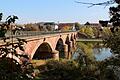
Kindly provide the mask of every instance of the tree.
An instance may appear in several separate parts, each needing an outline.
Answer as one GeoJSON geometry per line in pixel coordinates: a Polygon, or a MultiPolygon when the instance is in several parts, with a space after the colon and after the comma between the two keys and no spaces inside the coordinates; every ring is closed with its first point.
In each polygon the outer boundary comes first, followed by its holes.
{"type": "MultiPolygon", "coordinates": [[[[32,71],[31,67],[33,66],[29,66],[29,64],[30,63],[21,61],[21,63],[14,58],[14,57],[21,58],[25,58],[29,60],[29,57],[24,55],[25,54],[19,55],[16,50],[17,49],[18,49],[24,52],[24,48],[23,47],[24,43],[26,43],[26,40],[22,39],[16,38],[16,42],[13,42],[13,34],[12,37],[5,37],[5,33],[7,33],[3,31],[7,31],[7,28],[4,27],[8,26],[6,27],[11,27],[11,28],[10,28],[12,32],[12,28],[13,27],[15,27],[10,25],[13,23],[14,25],[17,18],[18,20],[18,17],[13,15],[12,16],[8,16],[5,23],[1,24],[0,27],[0,36],[3,37],[2,39],[4,43],[5,44],[0,45],[0,80],[22,80],[20,79],[25,80],[30,80],[32,79],[29,79],[33,77],[31,76],[33,71],[32,71]],[[11,56],[9,57],[8,55],[10,54],[11,56]],[[12,40],[7,40],[7,39],[11,39],[12,40]]],[[[1,19],[2,19],[2,15],[1,13],[0,15],[1,15],[0,18],[1,19]]]]}
{"type": "Polygon", "coordinates": [[[18,17],[14,15],[11,15],[6,18],[6,22],[9,26],[11,23],[15,23],[16,19],[18,19],[18,17]]]}
{"type": "MultiPolygon", "coordinates": [[[[1,23],[0,26],[0,37],[5,37],[6,29],[4,27],[5,25],[1,23]]],[[[0,22],[2,20],[3,14],[4,13],[0,13],[0,22]]]]}
{"type": "MultiPolygon", "coordinates": [[[[112,32],[117,31],[118,31],[118,27],[120,27],[120,4],[117,4],[117,7],[111,7],[109,8],[111,19],[110,18],[110,23],[112,23],[113,27],[111,30],[112,32]],[[113,29],[113,30],[112,31],[112,29],[113,29]]],[[[118,3],[118,2],[117,1],[117,3],[118,3]]]]}
{"type": "Polygon", "coordinates": [[[0,13],[0,22],[2,19],[3,13],[0,13]]]}
{"type": "Polygon", "coordinates": [[[97,5],[99,5],[106,6],[116,3],[114,2],[119,3],[119,0],[110,0],[108,1],[107,1],[99,3],[89,3],[77,1],[74,2],[84,4],[91,5],[87,7],[89,8],[97,5]]]}
{"type": "Polygon", "coordinates": [[[107,27],[109,21],[107,21],[99,20],[99,22],[102,26],[103,27],[107,27]]]}
{"type": "Polygon", "coordinates": [[[83,26],[85,27],[80,28],[79,32],[86,34],[89,38],[94,38],[94,32],[92,27],[90,26],[83,26]]]}
{"type": "Polygon", "coordinates": [[[111,48],[112,53],[115,54],[120,54],[120,32],[114,32],[116,33],[112,33],[114,34],[105,39],[105,45],[110,48],[111,48]]]}
{"type": "MultiPolygon", "coordinates": [[[[5,37],[5,34],[7,31],[11,27],[11,23],[15,23],[16,19],[18,19],[18,17],[14,15],[11,15],[6,18],[6,21],[0,24],[0,37],[5,37]]],[[[2,20],[2,17],[3,17],[3,13],[0,13],[0,22],[2,20]]],[[[11,29],[12,29],[12,28],[11,29]]],[[[12,31],[12,30],[11,31],[12,31]]]]}
{"type": "Polygon", "coordinates": [[[81,26],[80,25],[77,21],[75,24],[75,29],[78,30],[79,30],[81,26]]]}

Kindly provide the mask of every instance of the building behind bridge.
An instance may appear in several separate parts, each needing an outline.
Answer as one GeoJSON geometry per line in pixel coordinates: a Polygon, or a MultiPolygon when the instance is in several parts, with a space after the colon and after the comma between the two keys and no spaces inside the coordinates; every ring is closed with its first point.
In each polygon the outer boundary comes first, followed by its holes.
{"type": "Polygon", "coordinates": [[[25,24],[25,26],[28,30],[35,31],[54,31],[58,28],[56,23],[52,22],[37,22],[39,23],[35,23],[25,24]]]}
{"type": "Polygon", "coordinates": [[[75,25],[75,23],[59,23],[58,26],[58,30],[65,31],[71,30],[74,31],[76,30],[75,25]]]}
{"type": "Polygon", "coordinates": [[[30,29],[28,30],[37,31],[59,31],[57,30],[62,31],[72,31],[70,30],[75,31],[76,31],[76,23],[62,23],[48,22],[40,22],[36,23],[33,24],[31,23],[32,24],[28,24],[24,25],[27,26],[25,27],[30,29]]]}

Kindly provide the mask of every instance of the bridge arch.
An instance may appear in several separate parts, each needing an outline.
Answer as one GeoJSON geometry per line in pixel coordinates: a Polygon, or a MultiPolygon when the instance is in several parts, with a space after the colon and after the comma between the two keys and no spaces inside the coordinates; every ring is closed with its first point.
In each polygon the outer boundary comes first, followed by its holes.
{"type": "Polygon", "coordinates": [[[57,42],[55,50],[59,51],[59,58],[65,58],[64,47],[64,43],[62,39],[60,37],[59,40],[57,42]]]}
{"type": "Polygon", "coordinates": [[[37,49],[34,55],[33,54],[33,59],[47,59],[52,58],[52,49],[50,45],[48,44],[50,43],[44,42],[37,48],[37,49]]]}

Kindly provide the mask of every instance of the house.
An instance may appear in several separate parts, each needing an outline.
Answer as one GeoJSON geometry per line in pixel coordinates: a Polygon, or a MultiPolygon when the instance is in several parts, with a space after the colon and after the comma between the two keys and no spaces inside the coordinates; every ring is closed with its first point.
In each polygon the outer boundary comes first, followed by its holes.
{"type": "Polygon", "coordinates": [[[75,27],[75,23],[59,23],[58,26],[58,30],[65,31],[72,30],[76,30],[75,27]]]}
{"type": "Polygon", "coordinates": [[[110,23],[109,25],[107,21],[99,21],[99,23],[91,23],[87,22],[84,24],[85,26],[98,27],[100,28],[105,27],[112,27],[112,25],[110,23]],[[104,23],[104,24],[103,25],[103,23],[104,23]],[[107,26],[104,26],[105,25],[107,26]]]}
{"type": "Polygon", "coordinates": [[[39,25],[38,26],[41,32],[42,31],[56,31],[54,30],[58,29],[58,27],[56,23],[52,22],[40,22],[35,24],[39,25]]]}
{"type": "Polygon", "coordinates": [[[91,23],[87,22],[83,25],[87,26],[96,27],[100,27],[102,26],[98,23],[91,23]]]}

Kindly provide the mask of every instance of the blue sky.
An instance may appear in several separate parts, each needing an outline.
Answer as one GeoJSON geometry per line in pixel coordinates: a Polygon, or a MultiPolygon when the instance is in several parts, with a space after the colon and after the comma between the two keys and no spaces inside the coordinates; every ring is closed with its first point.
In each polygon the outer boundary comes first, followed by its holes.
{"type": "MultiPolygon", "coordinates": [[[[109,16],[108,11],[109,7],[104,8],[103,6],[96,6],[89,8],[88,9],[87,5],[80,4],[73,2],[76,0],[1,0],[0,3],[0,13],[1,11],[4,15],[4,20],[9,15],[17,15],[19,17],[19,21],[18,19],[17,23],[22,23],[39,22],[47,21],[62,22],[77,22],[84,23],[88,21],[91,22],[98,22],[99,19],[104,20],[108,20],[109,18],[109,16]]],[[[86,2],[91,2],[95,3],[98,2],[102,2],[106,0],[79,0],[77,1],[86,2]]]]}

